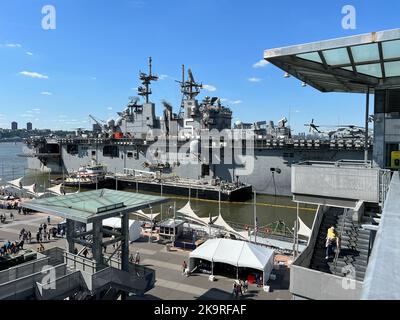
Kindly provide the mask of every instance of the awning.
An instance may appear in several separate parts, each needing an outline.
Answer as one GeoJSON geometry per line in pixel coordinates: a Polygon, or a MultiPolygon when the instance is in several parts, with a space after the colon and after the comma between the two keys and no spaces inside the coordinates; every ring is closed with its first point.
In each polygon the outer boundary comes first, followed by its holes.
{"type": "Polygon", "coordinates": [[[365,34],[286,47],[265,50],[263,58],[293,76],[315,88],[323,92],[342,92],[365,93],[369,87],[371,92],[377,89],[400,87],[400,29],[390,30],[365,34]]]}

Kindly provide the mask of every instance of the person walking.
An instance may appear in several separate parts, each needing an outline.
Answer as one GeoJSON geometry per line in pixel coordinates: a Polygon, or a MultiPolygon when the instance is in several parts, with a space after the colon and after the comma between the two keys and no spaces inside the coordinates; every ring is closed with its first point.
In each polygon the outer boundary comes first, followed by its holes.
{"type": "Polygon", "coordinates": [[[326,255],[325,259],[328,260],[332,256],[335,251],[335,249],[338,250],[339,246],[339,238],[334,227],[335,226],[333,226],[328,229],[326,239],[326,255]]]}
{"type": "Polygon", "coordinates": [[[50,215],[48,215],[47,220],[48,225],[50,225],[50,218],[51,220],[50,215]]]}
{"type": "Polygon", "coordinates": [[[139,251],[137,251],[135,257],[135,264],[139,264],[140,262],[140,256],[139,251]]]}
{"type": "Polygon", "coordinates": [[[186,261],[183,261],[182,268],[182,274],[184,275],[186,271],[187,267],[187,265],[186,261]]]}

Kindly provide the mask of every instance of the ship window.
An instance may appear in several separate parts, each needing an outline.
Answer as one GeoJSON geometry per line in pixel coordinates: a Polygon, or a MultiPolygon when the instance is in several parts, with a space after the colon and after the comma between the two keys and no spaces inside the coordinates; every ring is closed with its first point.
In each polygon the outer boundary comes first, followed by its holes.
{"type": "Polygon", "coordinates": [[[210,166],[208,165],[203,164],[201,170],[202,168],[202,176],[209,176],[210,174],[210,166]]]}
{"type": "Polygon", "coordinates": [[[119,151],[118,146],[110,145],[106,146],[104,146],[103,151],[103,156],[108,157],[119,157],[119,151]]]}
{"type": "Polygon", "coordinates": [[[78,154],[78,145],[74,145],[76,144],[72,145],[67,145],[67,153],[70,154],[78,154]]]}
{"type": "Polygon", "coordinates": [[[92,151],[91,154],[93,156],[95,156],[96,155],[96,151],[92,151]]]}
{"type": "Polygon", "coordinates": [[[133,158],[133,152],[128,152],[127,155],[128,158],[133,158]]]}

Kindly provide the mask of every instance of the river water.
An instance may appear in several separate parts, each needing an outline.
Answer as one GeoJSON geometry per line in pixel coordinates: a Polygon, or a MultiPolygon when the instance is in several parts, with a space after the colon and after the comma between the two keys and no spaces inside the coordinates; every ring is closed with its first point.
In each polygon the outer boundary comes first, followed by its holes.
{"type": "MultiPolygon", "coordinates": [[[[23,185],[37,184],[39,192],[43,192],[44,188],[49,186],[49,175],[27,169],[27,163],[26,158],[17,156],[22,153],[23,143],[0,143],[0,173],[1,183],[23,177],[23,185]]],[[[291,198],[285,197],[277,197],[265,195],[257,195],[257,201],[256,210],[259,226],[265,226],[280,220],[284,221],[291,229],[296,218],[296,204],[291,201],[291,198]]],[[[226,221],[241,224],[254,225],[254,209],[253,200],[241,203],[233,203],[225,202],[221,203],[221,214],[226,221]]],[[[213,201],[191,198],[191,205],[193,210],[200,216],[205,217],[218,215],[219,206],[217,201],[213,201]]],[[[299,214],[304,223],[311,228],[315,213],[315,207],[301,205],[299,214]]],[[[177,210],[187,204],[188,198],[171,195],[171,201],[175,203],[177,210]]],[[[168,205],[163,205],[163,217],[167,216],[168,205]]],[[[159,212],[161,208],[155,208],[154,211],[159,212]]]]}

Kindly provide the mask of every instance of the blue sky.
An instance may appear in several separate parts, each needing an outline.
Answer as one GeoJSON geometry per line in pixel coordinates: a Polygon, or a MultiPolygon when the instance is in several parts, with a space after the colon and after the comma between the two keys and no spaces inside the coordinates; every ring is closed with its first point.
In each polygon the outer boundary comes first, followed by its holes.
{"type": "Polygon", "coordinates": [[[165,99],[172,103],[177,113],[181,96],[175,79],[180,79],[181,63],[192,69],[196,79],[215,91],[203,90],[203,95],[221,96],[234,111],[233,119],[248,122],[263,120],[278,120],[284,116],[288,117],[295,131],[304,131],[304,124],[315,118],[319,124],[363,124],[365,96],[348,94],[323,94],[310,87],[303,88],[295,78],[285,79],[281,70],[271,65],[255,69],[254,64],[261,60],[265,49],[400,27],[399,23],[400,1],[366,1],[306,0],[300,1],[234,0],[78,0],[0,0],[0,127],[9,127],[12,120],[18,121],[20,126],[31,120],[36,128],[67,129],[90,126],[89,113],[106,120],[126,105],[129,96],[137,95],[133,89],[139,85],[137,77],[139,69],[147,70],[147,57],[152,55],[154,72],[164,78],[153,85],[152,100],[156,103],[158,114],[161,115],[161,100],[165,99]],[[342,30],[342,6],[352,4],[357,10],[357,30],[342,30]],[[53,5],[56,10],[56,30],[42,30],[43,5],[53,5]]]}

